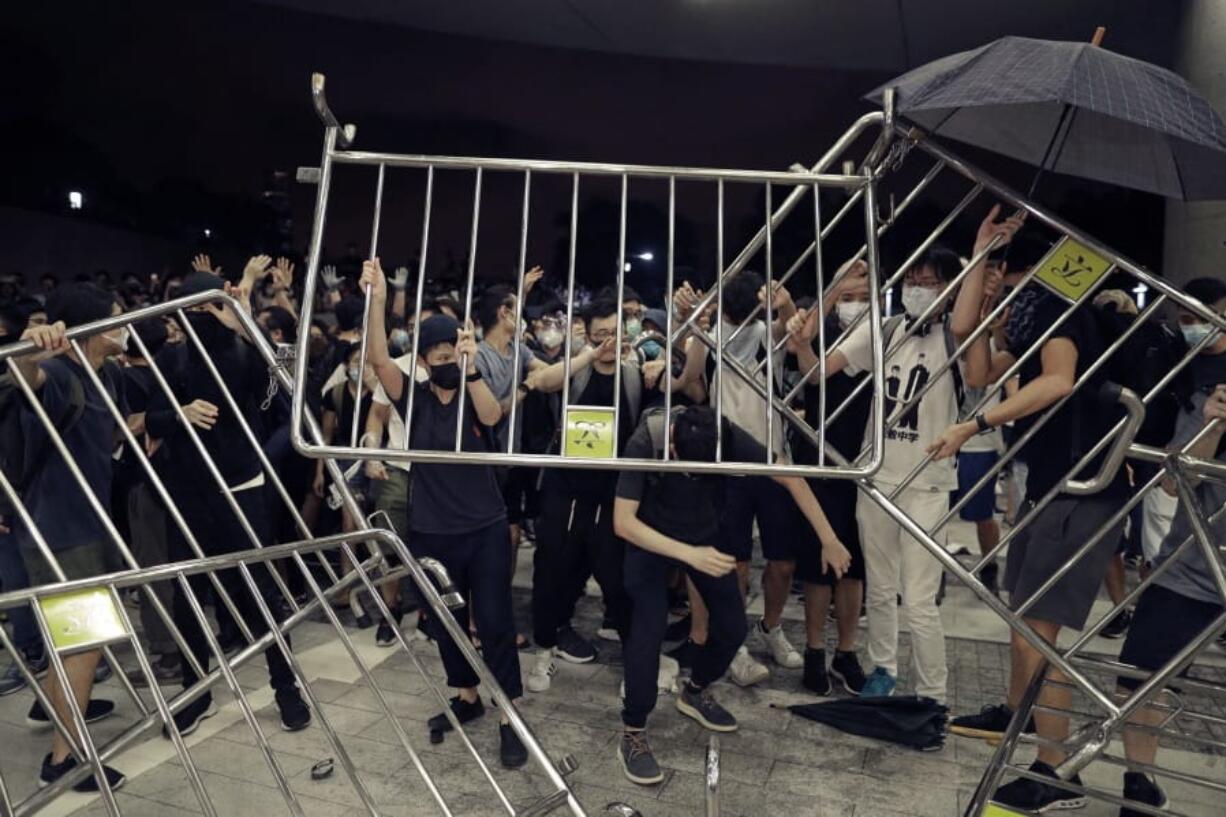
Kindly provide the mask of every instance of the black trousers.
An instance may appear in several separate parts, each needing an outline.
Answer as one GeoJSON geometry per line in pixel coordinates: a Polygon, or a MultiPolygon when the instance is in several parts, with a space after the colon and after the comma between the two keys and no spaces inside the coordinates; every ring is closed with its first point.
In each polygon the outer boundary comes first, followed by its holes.
{"type": "MultiPolygon", "coordinates": [[[[647,719],[656,702],[660,652],[667,624],[669,575],[676,562],[629,544],[626,549],[624,572],[625,586],[631,600],[632,615],[629,639],[623,642],[625,673],[625,697],[622,716],[624,725],[634,728],[645,728],[647,719]]],[[[735,570],[718,579],[685,566],[686,573],[693,582],[709,611],[710,619],[708,640],[698,651],[692,668],[691,679],[697,687],[706,687],[724,675],[747,635],[747,627],[743,601],[735,570]]]]}
{"type": "MultiPolygon", "coordinates": [[[[503,519],[481,530],[460,534],[432,534],[413,532],[411,538],[414,556],[435,558],[446,568],[457,591],[471,603],[473,617],[482,642],[483,657],[499,684],[512,700],[523,694],[512,607],[511,587],[512,569],[508,523],[503,519]]],[[[431,635],[438,644],[449,686],[456,688],[478,687],[480,679],[459,648],[433,615],[426,620],[431,635]]],[[[467,606],[452,612],[462,632],[468,633],[469,611],[467,606]]]]}
{"type": "Polygon", "coordinates": [[[545,492],[542,496],[542,513],[537,525],[537,540],[534,558],[532,610],[534,642],[542,648],[556,647],[557,631],[572,619],[577,601],[590,574],[595,577],[602,590],[607,617],[623,639],[628,635],[629,603],[622,580],[622,566],[626,546],[613,532],[612,520],[614,496],[611,490],[606,496],[595,498],[577,498],[561,492],[545,492]]]}
{"type": "MultiPolygon", "coordinates": [[[[252,549],[254,546],[222,494],[199,486],[186,502],[180,498],[190,495],[185,491],[176,492],[180,510],[205,555],[212,556],[252,549]]],[[[240,572],[236,568],[217,571],[218,578],[254,637],[260,638],[269,628],[240,572]]],[[[205,635],[177,581],[175,587],[173,617],[190,649],[204,669],[208,670],[211,653],[205,635]]],[[[235,494],[236,501],[263,546],[270,542],[270,523],[264,490],[253,488],[235,494]]],[[[285,606],[266,564],[252,564],[249,568],[259,593],[277,620],[283,619],[285,606]]],[[[279,646],[274,642],[265,652],[272,688],[279,692],[296,688],[294,676],[279,646]]],[[[172,561],[196,558],[174,521],[168,521],[169,549],[172,561]]],[[[210,595],[212,585],[205,574],[197,574],[187,578],[195,596],[202,601],[210,595]]],[[[183,688],[191,687],[198,679],[185,660],[183,664],[183,688]]],[[[217,608],[224,611],[223,601],[216,599],[217,608]]]]}

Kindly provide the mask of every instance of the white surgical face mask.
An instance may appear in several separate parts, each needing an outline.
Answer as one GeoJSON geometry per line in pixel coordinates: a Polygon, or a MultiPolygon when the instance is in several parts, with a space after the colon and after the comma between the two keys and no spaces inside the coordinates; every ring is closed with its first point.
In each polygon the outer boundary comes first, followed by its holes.
{"type": "Polygon", "coordinates": [[[562,344],[564,337],[562,330],[556,327],[547,327],[542,329],[538,335],[538,339],[543,347],[551,349],[556,348],[562,344]]]}
{"type": "Polygon", "coordinates": [[[635,340],[642,331],[642,325],[640,320],[636,318],[631,318],[625,322],[624,330],[626,335],[630,340],[635,340]]]}
{"type": "Polygon", "coordinates": [[[1195,347],[1208,336],[1214,332],[1214,328],[1208,323],[1196,323],[1194,324],[1181,324],[1180,329],[1189,347],[1195,347]]]}
{"type": "Polygon", "coordinates": [[[347,369],[347,375],[350,381],[356,384],[358,382],[360,374],[360,368],[357,366],[349,366],[347,369]]]}
{"type": "Polygon", "coordinates": [[[866,301],[843,301],[836,304],[836,312],[840,326],[845,329],[851,325],[859,316],[867,311],[870,304],[866,301]]]}
{"type": "Polygon", "coordinates": [[[118,348],[122,352],[128,351],[129,335],[129,329],[126,327],[122,327],[117,336],[109,334],[103,336],[118,348]]]}
{"type": "Polygon", "coordinates": [[[937,300],[940,291],[925,287],[904,285],[902,293],[902,303],[907,314],[914,318],[919,316],[937,300]]]}

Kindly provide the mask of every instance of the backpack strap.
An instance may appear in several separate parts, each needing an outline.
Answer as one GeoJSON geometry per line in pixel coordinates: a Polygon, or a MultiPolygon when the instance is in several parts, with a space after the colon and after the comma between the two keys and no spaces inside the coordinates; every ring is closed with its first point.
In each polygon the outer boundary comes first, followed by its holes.
{"type": "MultiPolygon", "coordinates": [[[[958,360],[954,360],[948,369],[953,380],[960,421],[965,419],[964,415],[976,406],[984,394],[984,389],[970,389],[965,386],[958,360]]],[[[958,343],[953,333],[947,317],[943,322],[942,330],[947,357],[953,361],[957,352],[958,343]]]]}

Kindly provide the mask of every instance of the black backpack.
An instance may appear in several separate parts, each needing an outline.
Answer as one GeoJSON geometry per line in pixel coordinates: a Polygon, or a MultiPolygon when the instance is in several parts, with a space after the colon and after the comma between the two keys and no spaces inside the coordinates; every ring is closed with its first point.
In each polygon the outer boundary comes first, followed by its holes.
{"type": "MultiPolygon", "coordinates": [[[[1130,389],[1143,398],[1157,386],[1165,376],[1179,367],[1189,350],[1184,339],[1162,324],[1146,321],[1124,341],[1123,345],[1113,353],[1103,368],[1105,379],[1130,389]]],[[[1136,437],[1136,443],[1164,448],[1174,436],[1176,419],[1181,410],[1191,410],[1192,383],[1189,369],[1185,366],[1147,405],[1145,418],[1136,437]]],[[[1108,306],[1090,308],[1105,348],[1120,339],[1136,318],[1119,312],[1108,306]]]]}
{"type": "MultiPolygon", "coordinates": [[[[27,410],[25,396],[9,370],[0,375],[0,468],[18,495],[23,494],[46,461],[53,446],[49,435],[41,435],[39,444],[31,450],[27,450],[27,440],[22,424],[21,413],[27,410]]],[[[68,402],[60,416],[50,418],[61,436],[65,434],[80,420],[85,408],[84,386],[78,377],[74,375],[69,378],[70,389],[68,402]]],[[[0,491],[0,516],[11,518],[16,510],[6,494],[0,491]]]]}

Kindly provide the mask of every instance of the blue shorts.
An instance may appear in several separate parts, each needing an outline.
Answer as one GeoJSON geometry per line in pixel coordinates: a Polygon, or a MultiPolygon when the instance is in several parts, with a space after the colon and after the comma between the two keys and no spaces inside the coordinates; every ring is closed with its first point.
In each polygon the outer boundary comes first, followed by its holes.
{"type": "MultiPolygon", "coordinates": [[[[957,468],[958,490],[952,493],[952,501],[956,503],[998,462],[999,454],[993,451],[983,452],[960,452],[957,457],[957,468]]],[[[972,522],[988,521],[994,517],[996,500],[995,493],[995,480],[991,480],[961,508],[959,515],[962,520],[972,522]]]]}

